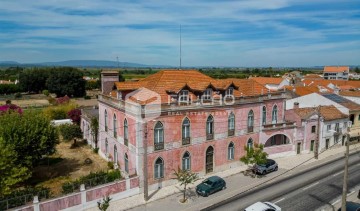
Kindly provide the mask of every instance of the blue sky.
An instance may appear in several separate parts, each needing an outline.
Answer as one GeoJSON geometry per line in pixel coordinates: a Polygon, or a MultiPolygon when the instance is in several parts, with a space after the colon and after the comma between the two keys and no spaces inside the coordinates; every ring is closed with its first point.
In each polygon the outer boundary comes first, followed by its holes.
{"type": "Polygon", "coordinates": [[[78,59],[115,60],[118,55],[120,61],[148,64],[168,65],[179,66],[179,26],[182,25],[182,66],[274,66],[355,65],[360,65],[360,0],[239,0],[235,1],[227,0],[78,0],[1,0],[0,7],[0,61],[37,62],[58,61],[78,59]]]}

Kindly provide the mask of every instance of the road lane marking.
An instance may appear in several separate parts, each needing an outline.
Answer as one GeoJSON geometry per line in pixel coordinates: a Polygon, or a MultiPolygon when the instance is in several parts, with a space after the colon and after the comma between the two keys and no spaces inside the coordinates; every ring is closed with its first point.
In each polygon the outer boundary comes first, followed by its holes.
{"type": "Polygon", "coordinates": [[[278,200],[273,203],[276,204],[284,200],[286,198],[282,198],[278,200]]]}
{"type": "Polygon", "coordinates": [[[339,202],[341,200],[340,199],[336,200],[336,201],[332,203],[333,206],[339,202]]]}
{"type": "Polygon", "coordinates": [[[346,195],[348,196],[354,193],[355,191],[355,190],[351,192],[346,195]]]}
{"type": "Polygon", "coordinates": [[[317,183],[314,183],[302,189],[304,190],[308,189],[318,184],[319,184],[319,182],[315,182],[317,183]]]}
{"type": "Polygon", "coordinates": [[[338,175],[343,173],[343,171],[339,172],[335,174],[331,175],[334,177],[338,175]]]}

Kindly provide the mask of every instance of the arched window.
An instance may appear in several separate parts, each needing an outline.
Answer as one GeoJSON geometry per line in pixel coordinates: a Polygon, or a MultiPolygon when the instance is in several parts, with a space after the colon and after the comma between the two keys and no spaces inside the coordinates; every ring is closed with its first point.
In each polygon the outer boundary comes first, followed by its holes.
{"type": "Polygon", "coordinates": [[[247,147],[250,149],[251,148],[253,148],[253,142],[252,138],[250,138],[247,143],[247,147]]]}
{"type": "Polygon", "coordinates": [[[157,158],[157,159],[155,163],[154,170],[154,175],[155,179],[159,179],[164,177],[164,163],[162,158],[161,157],[157,158]]]}
{"type": "Polygon", "coordinates": [[[106,137],[105,140],[105,154],[108,155],[108,141],[106,137]]]}
{"type": "Polygon", "coordinates": [[[214,120],[212,115],[211,115],[207,118],[206,127],[206,132],[207,140],[213,139],[214,125],[214,120]]]}
{"type": "Polygon", "coordinates": [[[164,133],[163,124],[161,122],[157,122],[154,129],[154,140],[155,150],[160,150],[164,148],[164,133]]]}
{"type": "Polygon", "coordinates": [[[266,108],[267,107],[263,106],[262,111],[262,122],[264,126],[266,123],[266,108]]]}
{"type": "Polygon", "coordinates": [[[185,170],[190,170],[191,166],[190,160],[191,162],[190,154],[189,152],[185,152],[184,156],[183,154],[182,163],[182,169],[185,170]]]}
{"type": "Polygon", "coordinates": [[[125,166],[125,172],[129,173],[129,167],[128,160],[128,156],[126,152],[124,156],[125,166]]]}
{"type": "Polygon", "coordinates": [[[118,162],[118,158],[117,149],[116,145],[114,145],[114,164],[117,164],[118,162]]]}
{"type": "Polygon", "coordinates": [[[235,125],[235,115],[231,112],[228,118],[228,135],[230,136],[234,135],[235,125]]]}
{"type": "Polygon", "coordinates": [[[231,142],[228,147],[228,160],[233,160],[234,158],[234,146],[233,142],[231,142]]]}
{"type": "Polygon", "coordinates": [[[128,145],[128,123],[126,118],[124,121],[124,143],[127,147],[128,145]]]}
{"type": "Polygon", "coordinates": [[[113,135],[116,139],[117,137],[117,118],[115,114],[114,113],[113,120],[113,135]]]}
{"type": "Polygon", "coordinates": [[[253,132],[254,122],[254,115],[253,110],[250,110],[248,114],[248,132],[253,132]]]}
{"type": "Polygon", "coordinates": [[[190,138],[190,122],[188,118],[185,118],[182,123],[182,138],[185,139],[190,138]]]}
{"type": "Polygon", "coordinates": [[[105,110],[104,115],[104,121],[105,131],[108,131],[108,117],[107,110],[105,110]]]}
{"type": "Polygon", "coordinates": [[[278,118],[277,115],[278,117],[278,112],[277,105],[274,105],[272,112],[272,123],[277,123],[278,118]]]}

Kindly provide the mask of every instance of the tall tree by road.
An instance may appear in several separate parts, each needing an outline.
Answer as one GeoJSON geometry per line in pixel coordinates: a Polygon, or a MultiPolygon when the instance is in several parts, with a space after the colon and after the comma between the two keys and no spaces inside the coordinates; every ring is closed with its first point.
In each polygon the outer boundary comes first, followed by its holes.
{"type": "Polygon", "coordinates": [[[60,68],[55,68],[51,75],[49,77],[46,82],[48,90],[52,93],[56,93],[57,97],[61,97],[67,95],[71,97],[81,97],[85,95],[86,94],[85,90],[85,86],[86,82],[83,78],[83,73],[79,70],[75,68],[69,67],[62,67],[60,68]]]}
{"type": "Polygon", "coordinates": [[[245,146],[244,149],[246,152],[246,153],[242,158],[241,156],[240,161],[248,165],[249,170],[251,170],[254,164],[265,164],[268,154],[265,152],[263,152],[264,146],[263,144],[254,144],[253,146],[251,145],[245,146]]]}
{"type": "Polygon", "coordinates": [[[184,185],[184,189],[182,203],[186,202],[186,188],[188,184],[192,184],[193,183],[199,179],[198,174],[187,170],[183,170],[179,168],[178,167],[178,171],[174,170],[175,179],[177,179],[180,183],[181,186],[184,185]]]}

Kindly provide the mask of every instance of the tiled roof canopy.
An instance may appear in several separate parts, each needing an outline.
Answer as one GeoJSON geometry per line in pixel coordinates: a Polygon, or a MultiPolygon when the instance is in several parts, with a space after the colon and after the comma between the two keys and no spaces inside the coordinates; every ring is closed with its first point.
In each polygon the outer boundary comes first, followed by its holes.
{"type": "Polygon", "coordinates": [[[324,72],[330,72],[334,73],[341,72],[349,72],[349,67],[347,66],[325,66],[324,68],[324,72]]]}
{"type": "Polygon", "coordinates": [[[279,84],[285,79],[281,78],[267,77],[254,77],[250,78],[250,79],[255,81],[260,84],[264,85],[269,84],[279,84]]]}
{"type": "Polygon", "coordinates": [[[162,70],[139,81],[131,82],[115,82],[115,85],[118,91],[132,91],[141,88],[145,88],[157,93],[161,96],[162,101],[167,101],[170,94],[178,94],[181,90],[186,89],[193,93],[196,92],[204,92],[208,88],[217,91],[225,91],[230,87],[234,87],[234,95],[235,97],[256,95],[265,94],[267,93],[267,88],[260,84],[255,81],[246,79],[214,79],[196,70],[162,70]]]}
{"type": "MultiPolygon", "coordinates": [[[[325,121],[348,118],[348,116],[339,111],[335,106],[331,105],[332,106],[320,106],[320,116],[322,116],[323,117],[325,121]]],[[[309,107],[307,108],[300,108],[294,109],[294,112],[302,119],[306,119],[310,117],[311,116],[316,114],[316,112],[315,108],[309,107]]]]}

